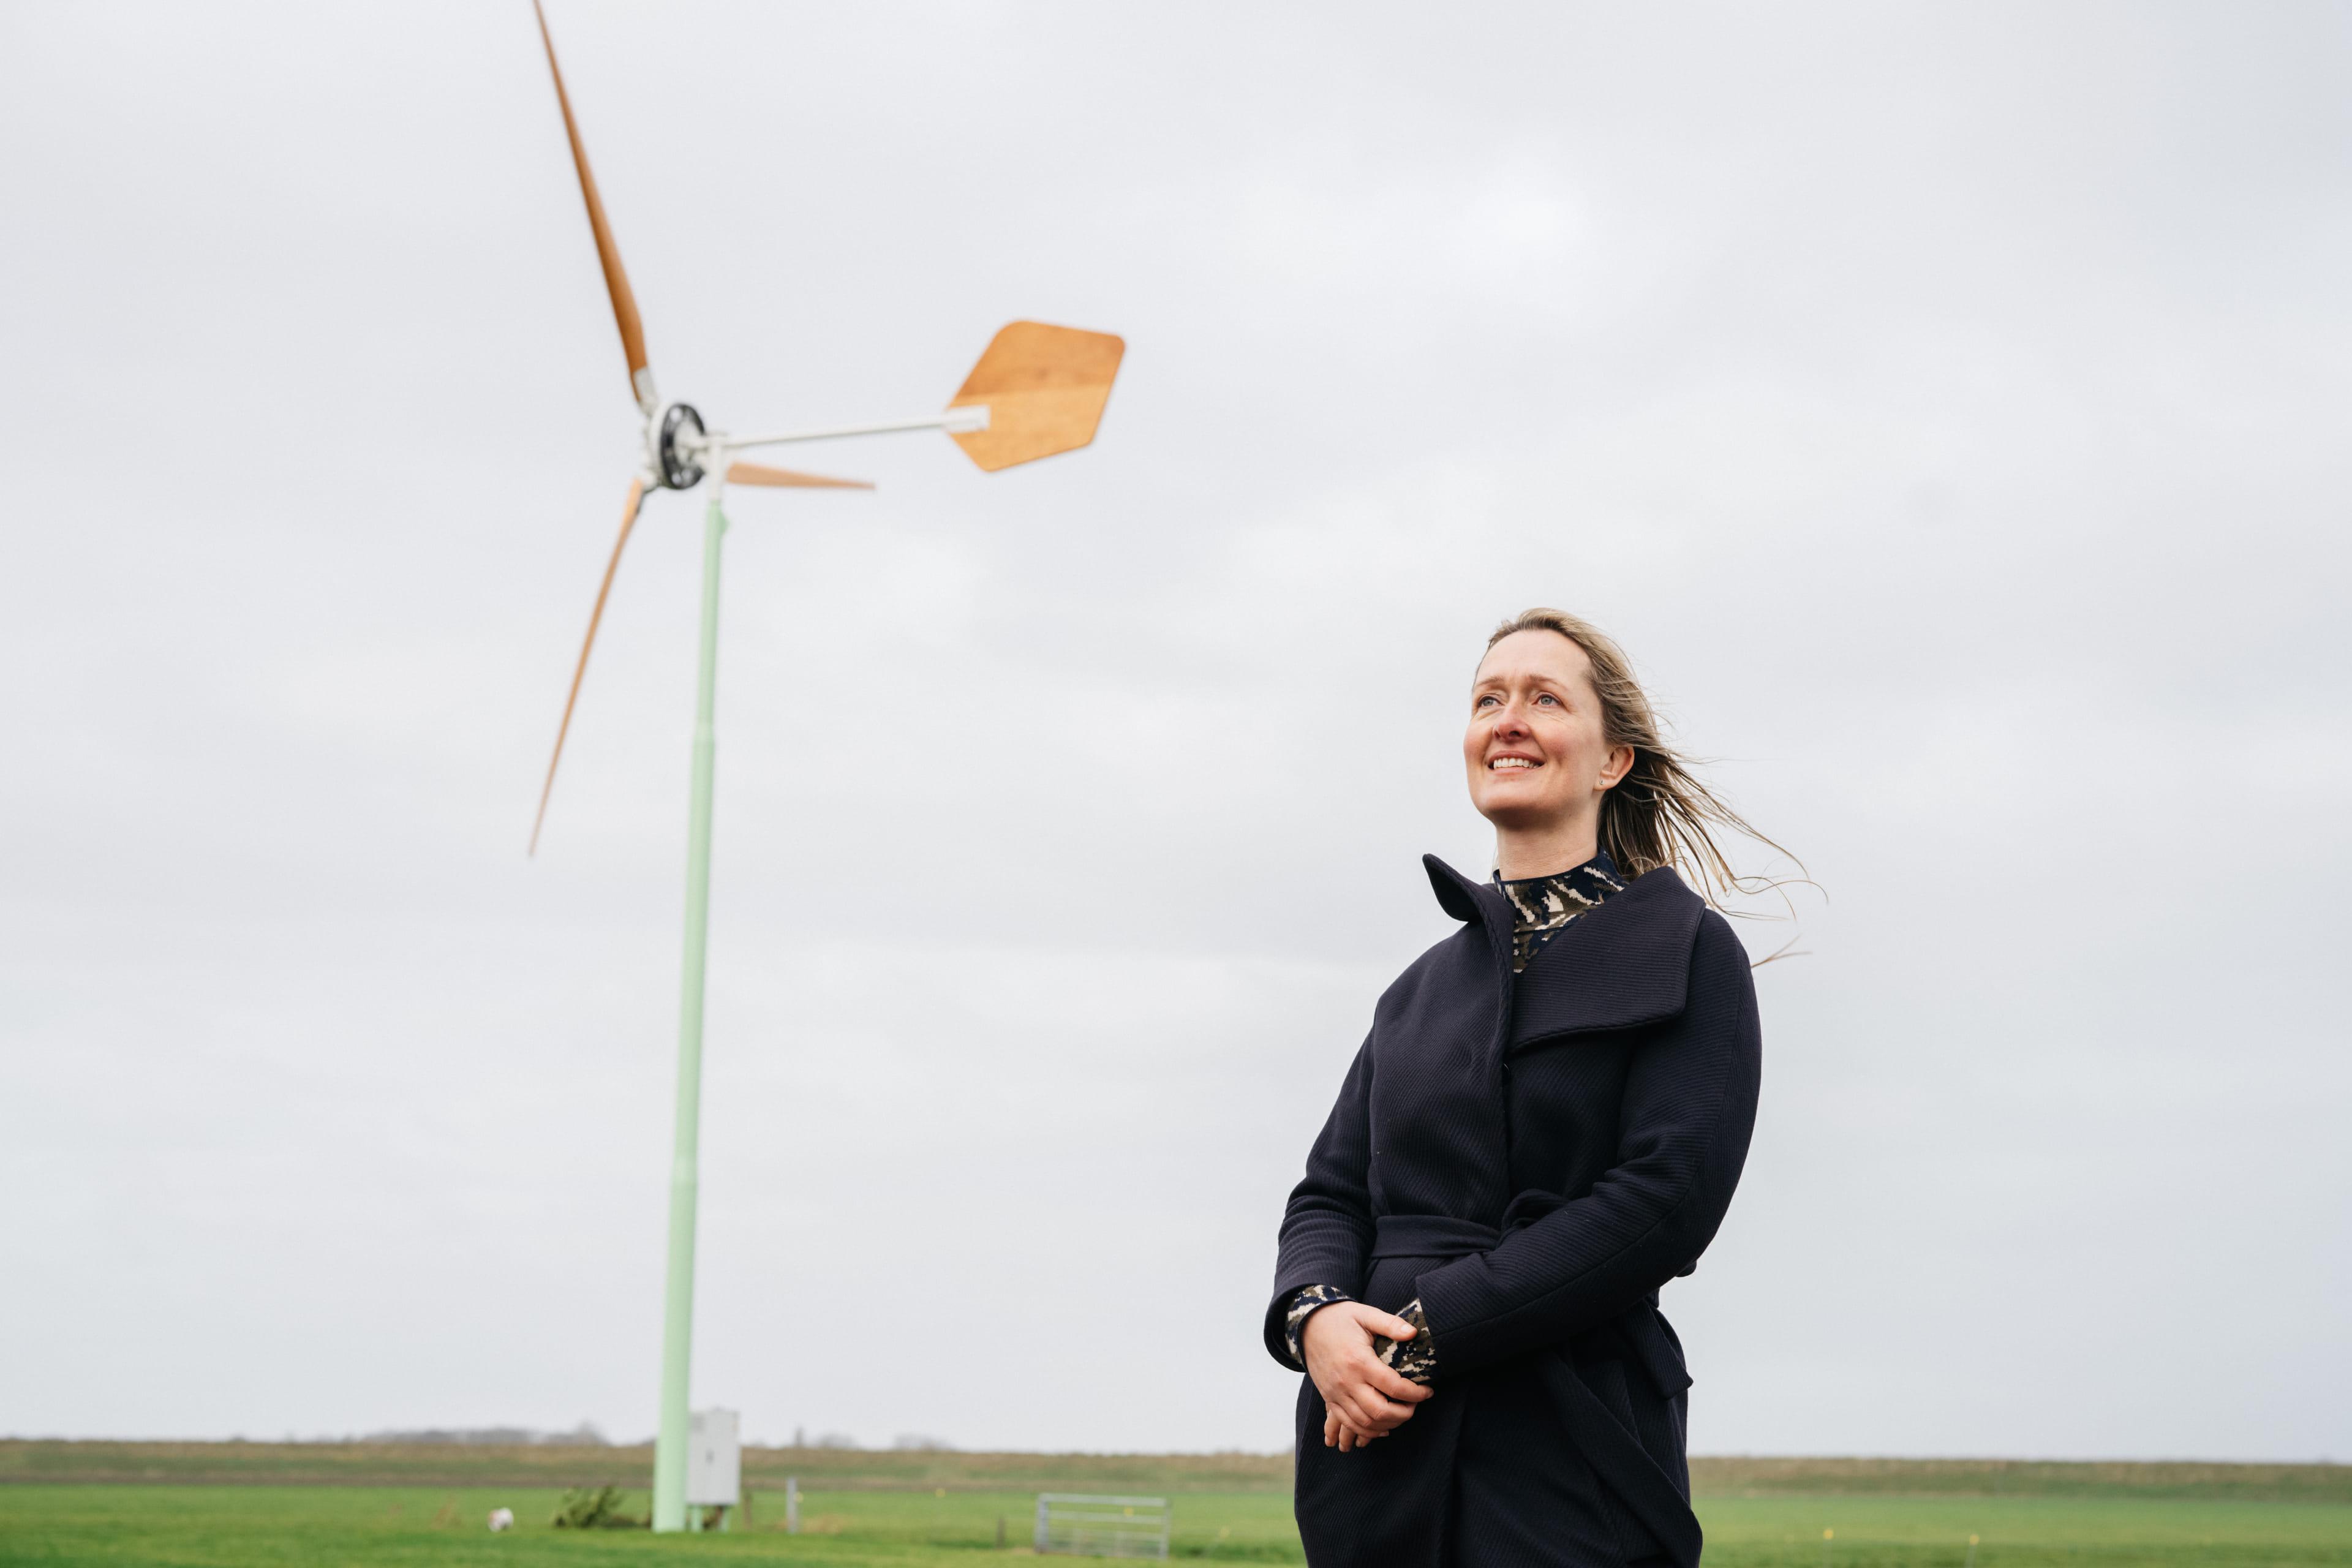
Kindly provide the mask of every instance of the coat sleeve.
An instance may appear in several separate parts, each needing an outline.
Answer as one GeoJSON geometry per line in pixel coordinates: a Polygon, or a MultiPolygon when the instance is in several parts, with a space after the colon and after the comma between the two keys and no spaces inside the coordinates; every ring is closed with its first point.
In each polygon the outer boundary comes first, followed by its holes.
{"type": "Polygon", "coordinates": [[[1369,1037],[1350,1067],[1330,1115],[1308,1154],[1305,1176],[1290,1194],[1281,1228],[1276,1283],[1263,1328],[1266,1348],[1286,1369],[1297,1370],[1286,1352],[1285,1321],[1290,1299],[1302,1286],[1331,1286],[1351,1297],[1360,1296],[1374,1230],[1369,1189],[1369,1105],[1372,1068],[1369,1037]]]}
{"type": "Polygon", "coordinates": [[[1613,1319],[1691,1267],[1713,1237],[1727,1208],[1746,1157],[1755,1117],[1760,1070],[1760,1036],[1753,985],[1745,952],[1722,917],[1709,910],[1693,940],[1685,1010],[1635,1050],[1623,1089],[1616,1163],[1585,1194],[1559,1205],[1486,1252],[1463,1257],[1418,1276],[1416,1282],[1443,1372],[1451,1376],[1566,1338],[1613,1319]]]}

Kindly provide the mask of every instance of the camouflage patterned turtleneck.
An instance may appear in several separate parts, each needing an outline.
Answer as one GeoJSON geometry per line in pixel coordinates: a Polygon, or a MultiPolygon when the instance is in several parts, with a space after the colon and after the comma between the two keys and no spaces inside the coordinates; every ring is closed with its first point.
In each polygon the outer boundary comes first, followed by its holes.
{"type": "Polygon", "coordinates": [[[1523,973],[1535,952],[1580,914],[1599,905],[1608,895],[1622,890],[1624,885],[1611,858],[1603,850],[1583,864],[1559,874],[1506,881],[1497,870],[1495,883],[1514,904],[1513,973],[1523,973]]]}
{"type": "MultiPolygon", "coordinates": [[[[1495,883],[1514,905],[1512,963],[1514,975],[1523,973],[1537,952],[1575,919],[1625,886],[1612,858],[1604,851],[1568,871],[1537,878],[1506,880],[1496,871],[1495,883]]],[[[1436,1339],[1418,1298],[1396,1313],[1419,1331],[1412,1340],[1402,1343],[1376,1336],[1373,1347],[1381,1361],[1412,1382],[1429,1385],[1434,1380],[1436,1339]]],[[[1294,1291],[1286,1312],[1285,1341],[1290,1361],[1304,1370],[1303,1331],[1307,1320],[1320,1307],[1353,1299],[1338,1287],[1313,1284],[1294,1291]]]]}

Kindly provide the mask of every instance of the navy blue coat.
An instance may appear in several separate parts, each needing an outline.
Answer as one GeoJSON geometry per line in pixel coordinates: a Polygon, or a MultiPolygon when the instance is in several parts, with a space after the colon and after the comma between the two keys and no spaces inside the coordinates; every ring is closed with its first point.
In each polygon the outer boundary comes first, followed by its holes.
{"type": "Polygon", "coordinates": [[[1297,1517],[1315,1568],[1696,1564],[1702,1538],[1689,1503],[1685,1445],[1687,1375],[1677,1340],[1656,1308],[1660,1286],[1692,1268],[1722,1221],[1745,1160],[1757,1105],[1761,1046],[1748,959],[1727,923],[1668,869],[1651,870],[1559,931],[1515,978],[1510,968],[1512,907],[1499,889],[1423,858],[1440,903],[1464,928],[1423,954],[1389,988],[1286,1206],[1265,1340],[1281,1360],[1284,1305],[1299,1286],[1333,1284],[1387,1311],[1423,1300],[1436,1356],[1435,1393],[1393,1434],[1347,1455],[1323,1446],[1324,1402],[1307,1379],[1297,1401],[1297,1517]]]}

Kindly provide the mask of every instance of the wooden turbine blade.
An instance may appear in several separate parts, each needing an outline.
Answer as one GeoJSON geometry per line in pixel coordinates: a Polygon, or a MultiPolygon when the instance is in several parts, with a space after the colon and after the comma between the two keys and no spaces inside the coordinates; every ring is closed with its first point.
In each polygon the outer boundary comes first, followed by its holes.
{"type": "Polygon", "coordinates": [[[783,488],[834,488],[874,489],[874,482],[835,478],[775,468],[751,462],[735,461],[727,468],[726,479],[731,484],[783,488]]]}
{"type": "Polygon", "coordinates": [[[631,480],[619,534],[596,595],[563,712],[533,826],[528,853],[533,855],[543,824],[558,767],[591,652],[622,554],[639,514],[644,495],[644,480],[637,479],[631,480]]]}
{"type": "Polygon", "coordinates": [[[1123,355],[1124,342],[1118,336],[1024,321],[1006,325],[996,335],[949,406],[987,405],[990,424],[985,430],[953,432],[952,437],[983,471],[992,471],[1083,447],[1092,440],[1123,355]]]}
{"type": "Polygon", "coordinates": [[[569,100],[540,0],[532,0],[598,254],[627,362],[632,396],[649,413],[655,400],[639,313],[609,225],[569,100]]]}

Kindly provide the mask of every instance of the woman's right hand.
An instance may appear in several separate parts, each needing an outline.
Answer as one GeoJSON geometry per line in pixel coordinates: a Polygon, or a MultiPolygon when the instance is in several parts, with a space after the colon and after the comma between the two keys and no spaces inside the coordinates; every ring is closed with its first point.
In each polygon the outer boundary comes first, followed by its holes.
{"type": "MultiPolygon", "coordinates": [[[[1408,1380],[1380,1362],[1372,1348],[1375,1335],[1404,1342],[1414,1337],[1417,1331],[1407,1321],[1357,1301],[1339,1301],[1318,1309],[1306,1321],[1300,1337],[1308,1373],[1338,1424],[1352,1430],[1356,1445],[1395,1430],[1413,1414],[1413,1405],[1430,1397],[1433,1390],[1408,1380]]],[[[1326,1446],[1335,1443],[1331,1423],[1327,1420],[1326,1446]]]]}

